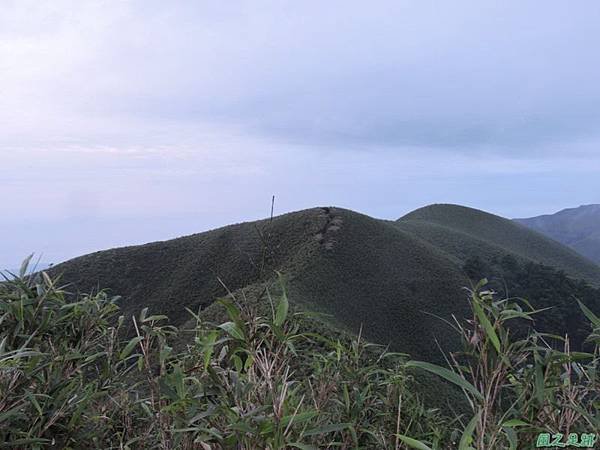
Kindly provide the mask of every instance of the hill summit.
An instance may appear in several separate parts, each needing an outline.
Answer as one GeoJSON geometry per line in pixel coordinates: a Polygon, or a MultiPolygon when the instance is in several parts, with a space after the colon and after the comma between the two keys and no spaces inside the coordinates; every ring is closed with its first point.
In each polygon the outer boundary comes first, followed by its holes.
{"type": "MultiPolygon", "coordinates": [[[[273,278],[276,270],[288,276],[290,297],[296,307],[329,313],[333,325],[355,332],[361,329],[368,339],[419,358],[433,360],[440,356],[437,342],[446,347],[456,346],[456,335],[439,319],[467,315],[468,305],[463,288],[472,284],[465,267],[474,257],[491,264],[509,257],[517,263],[545,264],[573,279],[581,279],[593,285],[600,285],[600,268],[571,250],[552,240],[509,220],[480,211],[455,205],[433,205],[415,211],[396,221],[380,220],[342,208],[320,207],[286,214],[270,219],[233,225],[172,240],[102,251],[75,258],[50,269],[76,290],[88,292],[102,286],[123,297],[121,307],[128,315],[148,306],[151,312],[167,314],[175,325],[182,325],[189,317],[187,310],[210,309],[216,298],[235,291],[257,292],[273,278]]],[[[540,306],[547,306],[542,298],[540,306]]]]}

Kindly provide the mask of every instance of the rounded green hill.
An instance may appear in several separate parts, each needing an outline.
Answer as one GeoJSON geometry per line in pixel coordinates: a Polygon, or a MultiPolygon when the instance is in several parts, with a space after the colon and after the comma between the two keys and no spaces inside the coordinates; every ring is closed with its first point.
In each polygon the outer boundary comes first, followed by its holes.
{"type": "Polygon", "coordinates": [[[463,287],[470,283],[463,269],[465,262],[474,255],[486,260],[505,255],[545,264],[595,284],[600,283],[600,269],[568,248],[508,220],[480,211],[453,205],[434,205],[414,211],[395,222],[377,219],[342,208],[326,207],[309,209],[255,222],[242,223],[172,240],[97,252],[70,260],[52,268],[72,290],[91,291],[100,286],[122,296],[122,308],[127,315],[146,307],[155,313],[167,314],[175,325],[181,325],[190,317],[186,309],[206,308],[229,291],[254,288],[272,279],[276,270],[287,274],[291,301],[298,307],[328,313],[333,324],[357,333],[362,328],[365,337],[378,343],[391,345],[394,350],[406,352],[419,359],[436,360],[441,354],[437,344],[449,349],[456,343],[453,331],[440,320],[454,314],[461,317],[469,311],[463,287]]]}

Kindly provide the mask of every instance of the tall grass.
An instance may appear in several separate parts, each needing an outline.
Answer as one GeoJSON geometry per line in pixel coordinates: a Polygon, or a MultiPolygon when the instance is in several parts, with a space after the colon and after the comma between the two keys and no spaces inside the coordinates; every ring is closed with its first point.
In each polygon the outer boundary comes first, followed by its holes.
{"type": "Polygon", "coordinates": [[[461,321],[455,318],[451,325],[462,339],[462,351],[449,354],[446,368],[418,361],[409,361],[407,365],[431,372],[456,385],[463,393],[473,413],[466,421],[458,445],[459,450],[474,448],[478,450],[532,448],[539,433],[567,436],[572,433],[600,433],[600,420],[597,413],[600,408],[600,394],[597,371],[598,365],[600,320],[580,302],[581,307],[594,329],[588,340],[593,349],[588,353],[570,351],[569,337],[539,333],[532,328],[525,338],[515,339],[511,333],[510,322],[515,321],[533,322],[535,315],[544,312],[534,310],[525,300],[511,299],[498,300],[492,291],[486,289],[487,280],[482,280],[469,294],[473,315],[469,320],[461,321]]]}

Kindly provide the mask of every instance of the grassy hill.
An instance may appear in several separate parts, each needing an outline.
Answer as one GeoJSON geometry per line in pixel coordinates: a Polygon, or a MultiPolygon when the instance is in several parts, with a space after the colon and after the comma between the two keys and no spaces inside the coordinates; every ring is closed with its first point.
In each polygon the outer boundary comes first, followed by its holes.
{"type": "Polygon", "coordinates": [[[521,219],[514,220],[563,244],[568,246],[593,261],[600,264],[600,205],[586,205],[578,207],[566,209],[554,214],[521,219]]]}
{"type": "Polygon", "coordinates": [[[295,257],[318,245],[314,237],[326,225],[327,217],[321,208],[275,217],[272,222],[266,220],[262,221],[232,225],[206,232],[164,241],[97,252],[73,259],[55,267],[53,272],[61,274],[64,281],[72,284],[75,289],[86,292],[101,287],[124,297],[122,307],[128,313],[132,313],[142,307],[148,306],[151,310],[167,314],[177,325],[188,318],[183,306],[193,310],[210,305],[216,298],[227,293],[223,283],[232,291],[260,282],[267,268],[277,268],[283,270],[295,257]],[[268,251],[264,251],[263,238],[269,242],[268,251]]]}
{"type": "Polygon", "coordinates": [[[440,320],[430,314],[448,317],[452,313],[465,314],[468,309],[467,302],[455,301],[465,297],[462,287],[468,284],[468,280],[451,260],[434,248],[422,242],[391,224],[343,209],[331,208],[329,213],[335,228],[326,230],[320,250],[304,261],[304,266],[296,268],[292,284],[294,297],[308,304],[310,308],[332,313],[334,321],[356,331],[362,326],[364,335],[373,341],[385,344],[390,343],[394,349],[431,359],[440,355],[434,339],[450,344],[455,338],[448,328],[440,325],[440,320]]]}
{"type": "Polygon", "coordinates": [[[209,308],[215,298],[240,289],[255,293],[280,270],[288,276],[290,296],[296,307],[328,313],[334,324],[356,333],[362,327],[364,336],[373,341],[391,345],[391,349],[410,353],[416,358],[433,360],[441,356],[435,341],[450,349],[457,344],[455,334],[436,317],[462,316],[469,311],[463,287],[471,283],[464,269],[468,259],[477,256],[488,262],[507,255],[526,261],[541,263],[596,284],[600,282],[600,269],[570,250],[553,241],[508,220],[479,211],[450,205],[434,205],[415,211],[396,222],[380,220],[340,208],[316,208],[287,214],[268,220],[234,225],[172,240],[93,253],[68,261],[51,269],[54,274],[62,274],[63,282],[72,283],[72,290],[89,291],[101,286],[123,296],[121,306],[127,315],[147,306],[154,312],[167,314],[176,325],[182,325],[189,317],[185,309],[209,308]]]}
{"type": "Polygon", "coordinates": [[[478,210],[457,205],[443,204],[436,204],[413,211],[395,222],[400,228],[411,232],[418,237],[441,249],[458,260],[463,262],[470,257],[479,256],[487,260],[505,254],[510,254],[521,260],[541,263],[564,271],[572,277],[586,280],[596,286],[600,285],[600,267],[572,250],[551,239],[510,220],[478,210]]]}

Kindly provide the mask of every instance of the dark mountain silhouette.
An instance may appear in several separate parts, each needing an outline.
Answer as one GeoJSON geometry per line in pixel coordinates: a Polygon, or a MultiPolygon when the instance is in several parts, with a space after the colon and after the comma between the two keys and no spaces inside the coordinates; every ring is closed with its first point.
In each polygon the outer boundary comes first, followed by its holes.
{"type": "Polygon", "coordinates": [[[600,264],[600,204],[586,205],[575,208],[569,208],[553,214],[514,220],[557,241],[574,249],[582,255],[599,264],[600,264]]]}

